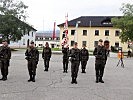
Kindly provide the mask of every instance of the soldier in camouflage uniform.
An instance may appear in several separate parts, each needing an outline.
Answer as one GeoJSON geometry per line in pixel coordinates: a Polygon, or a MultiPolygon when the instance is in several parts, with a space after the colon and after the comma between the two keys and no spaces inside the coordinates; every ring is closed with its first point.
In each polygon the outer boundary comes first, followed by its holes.
{"type": "Polygon", "coordinates": [[[8,44],[6,40],[2,41],[2,43],[3,44],[0,48],[0,65],[2,77],[0,80],[6,81],[7,80],[8,70],[9,65],[11,57],[11,50],[9,46],[8,48],[8,44]]]}
{"type": "Polygon", "coordinates": [[[89,58],[89,53],[87,49],[85,48],[86,46],[87,45],[83,44],[83,48],[81,50],[81,65],[82,73],[86,73],[85,69],[86,69],[87,62],[89,58]]]}
{"type": "Polygon", "coordinates": [[[48,71],[50,58],[51,58],[51,53],[52,55],[51,48],[49,46],[48,42],[46,42],[44,49],[43,47],[42,57],[44,60],[44,64],[45,70],[43,71],[48,71]]]}
{"type": "Polygon", "coordinates": [[[72,79],[71,83],[73,84],[73,83],[77,84],[77,79],[76,81],[78,74],[78,73],[80,62],[81,57],[80,52],[80,51],[77,46],[78,46],[77,42],[75,42],[74,45],[75,46],[71,49],[70,50],[69,54],[70,52],[69,56],[71,57],[70,61],[71,59],[71,75],[72,79]]]}
{"type": "Polygon", "coordinates": [[[106,49],[103,45],[102,42],[103,44],[103,40],[101,39],[99,40],[99,44],[94,50],[93,55],[94,55],[96,59],[95,60],[95,64],[96,78],[96,83],[100,82],[103,83],[104,83],[103,79],[102,78],[104,73],[105,63],[106,65],[107,54],[106,56],[107,52],[106,54],[106,49]]]}
{"type": "Polygon", "coordinates": [[[63,71],[64,69],[63,73],[67,73],[69,60],[69,55],[68,57],[69,51],[69,47],[62,47],[63,59],[63,71]]]}
{"type": "Polygon", "coordinates": [[[32,82],[30,81],[35,82],[35,78],[37,65],[39,60],[39,52],[34,46],[34,42],[31,42],[30,46],[28,48],[25,53],[26,59],[28,62],[28,68],[30,79],[29,78],[28,82],[32,82]]]}

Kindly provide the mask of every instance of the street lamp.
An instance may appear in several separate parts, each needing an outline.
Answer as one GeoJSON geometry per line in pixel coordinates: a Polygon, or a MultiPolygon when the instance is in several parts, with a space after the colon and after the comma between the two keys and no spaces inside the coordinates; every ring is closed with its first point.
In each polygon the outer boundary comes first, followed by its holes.
{"type": "Polygon", "coordinates": [[[74,41],[77,42],[78,40],[78,35],[77,30],[78,26],[81,22],[82,21],[77,21],[76,24],[75,32],[74,37],[74,41]]]}

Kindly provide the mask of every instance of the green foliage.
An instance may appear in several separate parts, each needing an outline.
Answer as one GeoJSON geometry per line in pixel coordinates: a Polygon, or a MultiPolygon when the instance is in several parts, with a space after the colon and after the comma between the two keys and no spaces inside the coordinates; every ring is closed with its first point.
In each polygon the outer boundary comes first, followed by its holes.
{"type": "Polygon", "coordinates": [[[4,38],[8,40],[11,40],[16,41],[21,39],[21,35],[22,37],[25,33],[28,34],[28,32],[32,29],[33,29],[32,27],[20,20],[25,20],[26,18],[26,9],[29,7],[25,5],[24,4],[22,1],[10,0],[0,0],[0,33],[2,36],[4,38]]]}
{"type": "Polygon", "coordinates": [[[133,5],[127,4],[123,4],[122,8],[120,10],[123,12],[124,16],[122,17],[113,18],[112,21],[112,22],[114,26],[114,27],[118,28],[122,30],[120,34],[120,38],[122,42],[124,42],[133,41],[133,5]]]}
{"type": "Polygon", "coordinates": [[[61,51],[61,49],[59,48],[51,48],[53,52],[54,51],[61,51]]]}
{"type": "Polygon", "coordinates": [[[26,9],[29,7],[25,5],[22,1],[14,0],[0,0],[0,11],[2,15],[12,15],[16,17],[17,18],[21,19],[25,19],[26,17],[26,9]]]}

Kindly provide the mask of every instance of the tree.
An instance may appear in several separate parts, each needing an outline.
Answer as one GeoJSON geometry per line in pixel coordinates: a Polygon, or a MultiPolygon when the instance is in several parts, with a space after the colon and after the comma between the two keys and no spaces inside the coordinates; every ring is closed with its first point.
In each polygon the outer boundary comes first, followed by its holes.
{"type": "Polygon", "coordinates": [[[113,22],[114,27],[121,29],[120,38],[122,42],[126,42],[133,41],[133,5],[128,3],[129,4],[123,4],[121,10],[120,8],[121,12],[122,10],[123,16],[115,18],[112,19],[112,24],[113,22]]]}
{"type": "Polygon", "coordinates": [[[28,32],[32,29],[33,29],[32,27],[24,22],[22,21],[25,21],[27,16],[26,13],[26,9],[29,7],[25,5],[24,4],[22,1],[10,0],[0,0],[0,34],[3,36],[1,37],[8,40],[8,41],[12,40],[14,41],[19,40],[21,39],[21,35],[22,37],[25,33],[28,34],[28,32]]]}

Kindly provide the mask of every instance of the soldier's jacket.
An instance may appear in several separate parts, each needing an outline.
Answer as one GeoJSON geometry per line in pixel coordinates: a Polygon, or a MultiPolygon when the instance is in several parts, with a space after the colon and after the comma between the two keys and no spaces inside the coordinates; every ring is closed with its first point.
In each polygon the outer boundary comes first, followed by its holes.
{"type": "Polygon", "coordinates": [[[34,47],[30,47],[26,50],[25,55],[26,57],[27,55],[26,59],[28,60],[33,59],[37,61],[39,61],[39,51],[34,47]]]}
{"type": "Polygon", "coordinates": [[[81,61],[88,61],[89,57],[89,53],[87,49],[86,48],[82,48],[84,49],[81,49],[81,61]]]}
{"type": "Polygon", "coordinates": [[[104,46],[100,46],[98,45],[94,50],[93,54],[96,58],[96,63],[101,63],[105,64],[106,62],[107,55],[105,54],[107,54],[106,51],[105,47],[104,46]]]}
{"type": "Polygon", "coordinates": [[[69,48],[62,48],[63,58],[64,59],[69,59],[69,48]]]}
{"type": "Polygon", "coordinates": [[[52,52],[51,53],[51,48],[49,47],[44,47],[43,50],[42,54],[42,58],[45,60],[50,60],[52,52]]]}
{"type": "Polygon", "coordinates": [[[70,49],[69,53],[69,57],[71,57],[71,59],[69,60],[74,61],[80,61],[81,60],[81,56],[80,49],[76,48],[71,48],[73,49],[70,49]]]}
{"type": "Polygon", "coordinates": [[[6,46],[1,46],[0,49],[0,59],[3,60],[10,60],[11,58],[11,51],[10,47],[6,46]]]}

